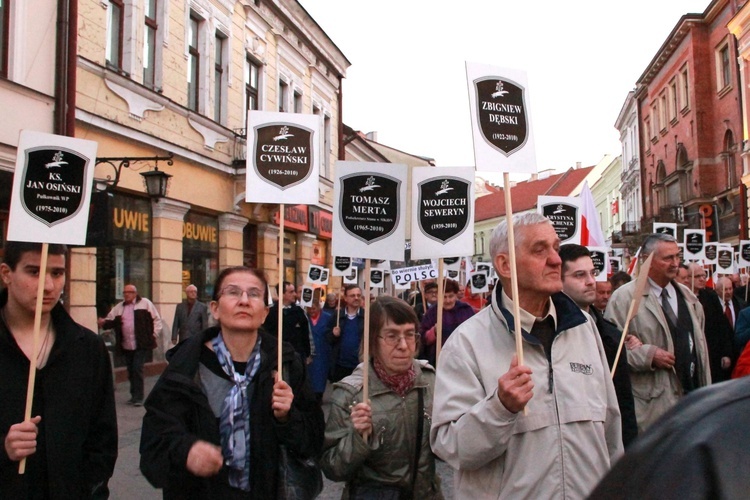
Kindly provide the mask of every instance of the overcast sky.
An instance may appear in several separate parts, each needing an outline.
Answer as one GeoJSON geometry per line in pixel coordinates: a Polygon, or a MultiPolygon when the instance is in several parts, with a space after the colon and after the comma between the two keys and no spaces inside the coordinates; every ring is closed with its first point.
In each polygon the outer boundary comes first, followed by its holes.
{"type": "Polygon", "coordinates": [[[414,154],[434,158],[439,166],[474,166],[465,67],[465,60],[528,71],[528,91],[535,138],[538,170],[551,169],[563,170],[581,161],[584,167],[596,164],[606,154],[620,155],[619,133],[613,127],[626,96],[683,14],[704,12],[710,0],[536,0],[469,0],[448,3],[423,0],[299,0],[304,7],[351,62],[343,84],[344,123],[361,132],[378,131],[378,142],[414,154]]]}

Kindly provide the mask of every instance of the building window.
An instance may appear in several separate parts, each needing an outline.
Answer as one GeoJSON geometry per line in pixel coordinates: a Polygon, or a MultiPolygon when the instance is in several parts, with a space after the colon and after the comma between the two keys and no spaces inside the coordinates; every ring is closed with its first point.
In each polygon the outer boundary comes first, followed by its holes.
{"type": "Polygon", "coordinates": [[[718,50],[716,54],[717,76],[717,90],[720,92],[731,85],[731,75],[730,52],[730,48],[729,43],[724,43],[718,50]]]}
{"type": "Polygon", "coordinates": [[[157,32],[158,27],[156,11],[157,5],[157,0],[145,0],[144,7],[145,33],[144,31],[143,84],[148,87],[152,88],[156,88],[155,75],[156,62],[157,32]]]}
{"type": "Polygon", "coordinates": [[[683,67],[680,72],[680,97],[681,111],[684,115],[689,109],[690,104],[689,95],[689,86],[688,69],[687,67],[683,67]]]}
{"type": "Polygon", "coordinates": [[[322,171],[323,178],[331,179],[331,170],[330,166],[331,162],[331,119],[329,115],[324,115],[323,124],[323,142],[322,171]]]}
{"type": "Polygon", "coordinates": [[[9,20],[10,0],[0,0],[0,77],[7,78],[8,74],[9,48],[9,20]]]}
{"type": "Polygon", "coordinates": [[[201,55],[199,49],[199,37],[202,21],[191,12],[188,27],[188,99],[188,108],[194,111],[199,111],[199,82],[201,55]]]}
{"type": "Polygon", "coordinates": [[[667,128],[667,99],[666,92],[663,92],[659,99],[659,119],[661,127],[661,132],[666,132],[667,128]]]}
{"type": "Polygon", "coordinates": [[[657,139],[658,132],[660,129],[659,117],[658,106],[658,101],[653,104],[651,111],[652,111],[651,115],[652,119],[652,127],[650,132],[652,141],[656,141],[657,139]]]}
{"type": "Polygon", "coordinates": [[[677,82],[673,79],[669,85],[669,113],[670,121],[676,121],[677,117],[678,104],[677,87],[677,82]]]}
{"type": "Polygon", "coordinates": [[[302,94],[299,92],[295,90],[294,93],[294,113],[302,113],[302,94]]]}
{"type": "Polygon", "coordinates": [[[122,69],[123,51],[123,35],[125,11],[123,0],[110,0],[108,7],[108,33],[106,51],[106,59],[107,65],[120,70],[122,69]]]}
{"type": "Polygon", "coordinates": [[[288,112],[288,99],[289,87],[287,83],[282,80],[279,80],[278,95],[278,112],[288,112]]]}
{"type": "MultiPolygon", "coordinates": [[[[246,60],[247,66],[245,77],[246,111],[254,110],[259,110],[259,88],[260,66],[248,57],[246,60]]],[[[247,120],[247,114],[246,112],[245,120],[247,120]]]]}
{"type": "Polygon", "coordinates": [[[222,33],[217,30],[215,38],[214,82],[214,119],[216,122],[223,123],[223,111],[225,107],[224,102],[226,95],[225,89],[227,88],[225,65],[226,67],[227,37],[222,33]]]}

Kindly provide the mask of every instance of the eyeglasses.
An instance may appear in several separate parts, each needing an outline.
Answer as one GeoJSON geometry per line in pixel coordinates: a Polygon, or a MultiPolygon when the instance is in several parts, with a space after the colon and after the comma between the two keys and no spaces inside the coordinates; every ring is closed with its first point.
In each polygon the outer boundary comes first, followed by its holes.
{"type": "Polygon", "coordinates": [[[400,344],[401,340],[405,340],[408,345],[415,344],[418,339],[420,338],[420,334],[415,332],[416,333],[409,333],[402,335],[391,333],[384,336],[377,336],[381,339],[389,346],[394,347],[400,344]]]}
{"type": "Polygon", "coordinates": [[[243,294],[247,294],[248,299],[253,300],[264,300],[264,291],[255,287],[245,290],[238,286],[234,285],[228,285],[221,290],[220,296],[225,296],[233,300],[241,301],[243,294]]]}
{"type": "Polygon", "coordinates": [[[589,272],[581,270],[567,275],[575,279],[581,280],[586,278],[587,276],[591,276],[592,278],[596,278],[600,273],[601,272],[597,269],[593,269],[593,270],[589,272]]]}

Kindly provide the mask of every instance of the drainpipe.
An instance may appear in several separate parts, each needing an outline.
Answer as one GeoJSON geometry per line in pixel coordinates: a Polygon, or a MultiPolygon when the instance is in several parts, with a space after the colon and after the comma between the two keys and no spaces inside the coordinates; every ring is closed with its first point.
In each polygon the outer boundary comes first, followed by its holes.
{"type": "Polygon", "coordinates": [[[78,5],[77,0],[58,0],[57,25],[56,69],[55,74],[55,100],[54,133],[74,137],[75,127],[76,68],[77,52],[77,17],[78,5]]]}
{"type": "Polygon", "coordinates": [[[339,81],[338,94],[337,98],[338,102],[338,149],[338,159],[343,161],[345,158],[345,145],[344,141],[343,118],[343,78],[340,74],[338,78],[339,81]]]}

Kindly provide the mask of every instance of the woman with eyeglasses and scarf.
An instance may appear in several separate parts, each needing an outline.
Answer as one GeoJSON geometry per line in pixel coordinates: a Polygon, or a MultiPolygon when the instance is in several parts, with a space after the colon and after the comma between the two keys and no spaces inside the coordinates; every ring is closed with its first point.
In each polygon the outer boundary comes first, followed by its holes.
{"type": "Polygon", "coordinates": [[[431,450],[429,440],[435,371],[427,362],[415,359],[419,341],[419,325],[414,309],[400,299],[385,296],[379,298],[371,305],[369,323],[371,359],[359,364],[352,374],[334,385],[325,434],[325,450],[320,463],[328,479],[347,482],[341,499],[428,499],[443,498],[438,478],[435,473],[435,458],[431,450]],[[369,402],[362,402],[363,372],[369,369],[369,402]]]}
{"type": "Polygon", "coordinates": [[[168,352],[169,365],[146,400],[141,440],[141,471],[153,486],[164,489],[164,498],[269,499],[277,496],[279,445],[286,445],[287,449],[301,458],[318,457],[323,441],[323,413],[306,380],[305,368],[290,344],[283,343],[282,362],[283,380],[277,380],[277,339],[260,328],[268,313],[267,284],[262,274],[251,268],[235,267],[222,270],[215,284],[211,312],[218,324],[176,346],[168,352]]]}

